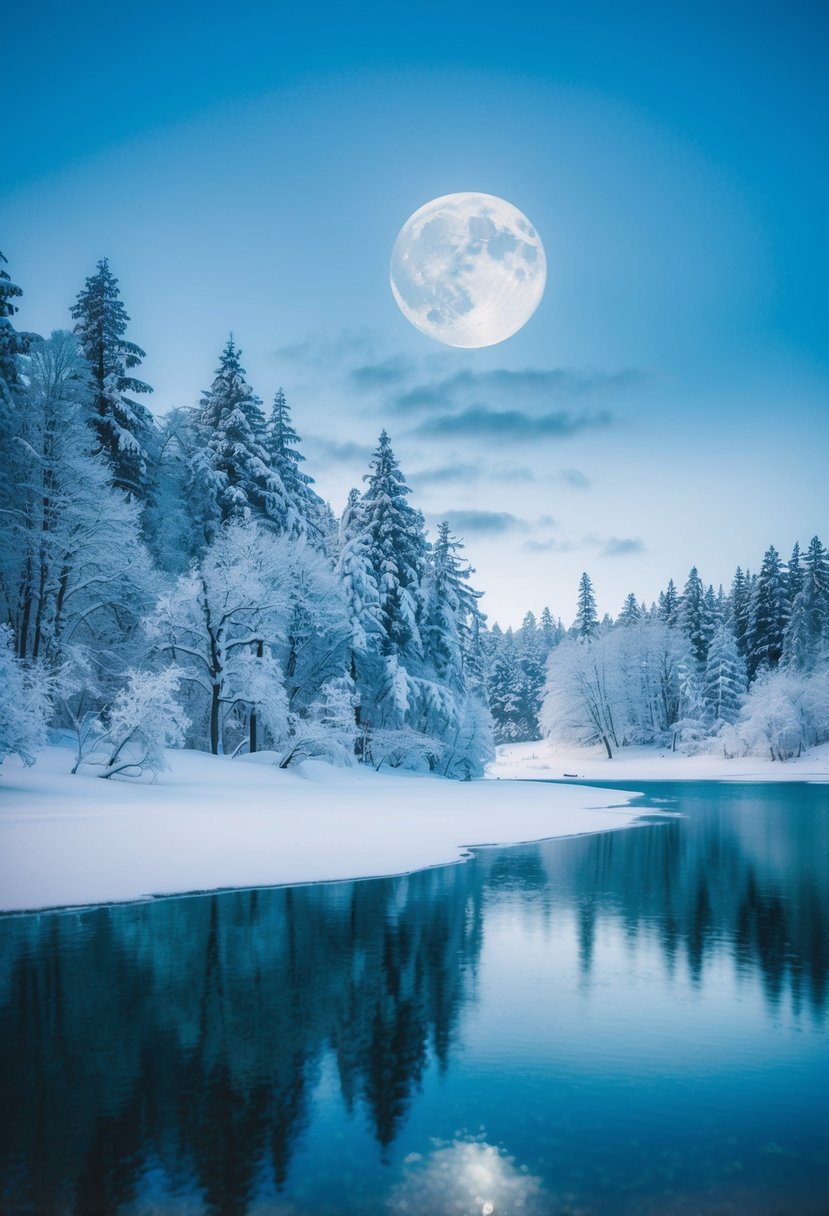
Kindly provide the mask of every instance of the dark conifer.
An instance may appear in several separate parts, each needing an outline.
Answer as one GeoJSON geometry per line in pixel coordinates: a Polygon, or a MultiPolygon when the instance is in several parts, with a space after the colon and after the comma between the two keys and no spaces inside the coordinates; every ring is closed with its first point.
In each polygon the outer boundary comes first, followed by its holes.
{"type": "Polygon", "coordinates": [[[133,400],[131,394],[152,393],[151,387],[131,374],[145,358],[145,351],[125,337],[129,317],[121,300],[117,280],[111,272],[106,258],[98,262],[96,273],[88,278],[71,311],[84,354],[90,366],[95,388],[94,411],[90,421],[97,438],[99,448],[108,458],[112,469],[113,483],[124,491],[141,499],[146,498],[149,465],[153,454],[155,431],[153,416],[143,405],[133,400]]]}
{"type": "Polygon", "coordinates": [[[766,552],[752,593],[746,638],[748,674],[751,681],[761,669],[774,669],[782,657],[784,636],[790,615],[790,607],[787,595],[785,573],[778,553],[773,545],[766,552]]]}
{"type": "Polygon", "coordinates": [[[578,592],[577,611],[573,628],[576,636],[585,639],[594,637],[598,629],[598,620],[595,596],[591,581],[587,573],[583,573],[580,579],[578,592]]]}

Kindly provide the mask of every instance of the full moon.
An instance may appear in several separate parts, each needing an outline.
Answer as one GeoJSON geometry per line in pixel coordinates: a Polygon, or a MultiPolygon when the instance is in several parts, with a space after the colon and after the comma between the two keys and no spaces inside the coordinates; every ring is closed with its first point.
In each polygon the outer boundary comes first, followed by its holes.
{"type": "Polygon", "coordinates": [[[512,204],[494,195],[475,193],[456,193],[437,198],[418,209],[404,224],[393,246],[390,269],[391,290],[402,313],[422,333],[450,347],[479,348],[502,342],[520,330],[540,304],[546,281],[546,258],[541,238],[526,216],[512,204]]]}

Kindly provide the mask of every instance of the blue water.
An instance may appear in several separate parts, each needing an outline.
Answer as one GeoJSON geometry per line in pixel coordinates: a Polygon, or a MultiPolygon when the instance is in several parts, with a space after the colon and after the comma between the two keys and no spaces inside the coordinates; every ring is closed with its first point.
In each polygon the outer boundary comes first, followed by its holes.
{"type": "Polygon", "coordinates": [[[505,850],[482,850],[472,861],[403,878],[219,894],[0,919],[0,1208],[7,1213],[254,1214],[415,1213],[425,1216],[827,1216],[829,1198],[829,786],[712,785],[649,784],[646,805],[676,814],[627,830],[505,850]]]}

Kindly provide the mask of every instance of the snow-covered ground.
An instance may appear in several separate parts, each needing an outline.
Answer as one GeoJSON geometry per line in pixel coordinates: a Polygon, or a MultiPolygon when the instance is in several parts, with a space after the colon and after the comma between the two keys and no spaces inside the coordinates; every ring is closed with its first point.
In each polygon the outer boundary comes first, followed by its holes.
{"type": "Polygon", "coordinates": [[[679,780],[795,781],[829,781],[829,744],[811,749],[799,758],[783,763],[756,757],[726,759],[721,755],[685,755],[654,747],[627,747],[616,750],[612,761],[608,759],[604,748],[555,747],[545,741],[503,745],[497,749],[497,759],[488,769],[488,777],[548,780],[575,777],[583,780],[622,781],[679,780]]]}
{"type": "Polygon", "coordinates": [[[31,770],[9,757],[0,769],[0,910],[7,911],[128,900],[149,895],[395,874],[458,860],[471,845],[512,843],[627,827],[636,817],[628,805],[632,795],[574,787],[488,781],[461,783],[435,778],[339,769],[317,762],[287,772],[274,768],[264,753],[241,762],[190,751],[168,752],[171,767],[154,784],[105,781],[91,775],[70,776],[71,751],[47,747],[31,770]]]}

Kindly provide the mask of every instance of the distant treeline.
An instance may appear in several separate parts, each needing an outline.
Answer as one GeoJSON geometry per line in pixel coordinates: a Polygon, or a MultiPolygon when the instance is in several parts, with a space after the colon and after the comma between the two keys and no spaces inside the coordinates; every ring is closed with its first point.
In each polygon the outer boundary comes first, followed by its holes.
{"type": "Polygon", "coordinates": [[[796,543],[787,564],[772,545],[766,552],[757,575],[737,568],[729,592],[705,585],[694,567],[680,593],[672,579],[650,607],[629,594],[617,618],[598,618],[593,586],[586,572],[580,580],[576,620],[568,630],[545,609],[539,621],[528,612],[519,630],[502,632],[496,625],[484,637],[488,691],[498,742],[549,737],[555,742],[603,743],[607,750],[634,742],[700,748],[722,747],[727,754],[759,752],[782,760],[829,738],[829,553],[816,536],[803,553],[796,543]]]}

